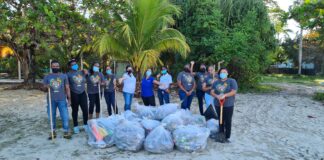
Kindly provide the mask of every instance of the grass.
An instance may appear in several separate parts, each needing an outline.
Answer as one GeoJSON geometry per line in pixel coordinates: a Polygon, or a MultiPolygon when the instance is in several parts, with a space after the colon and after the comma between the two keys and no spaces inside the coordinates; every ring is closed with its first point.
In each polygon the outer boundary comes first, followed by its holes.
{"type": "Polygon", "coordinates": [[[324,93],[316,92],[313,97],[314,100],[320,101],[324,102],[324,93]]]}
{"type": "Polygon", "coordinates": [[[270,74],[266,75],[263,75],[261,78],[261,82],[266,83],[292,83],[308,85],[313,86],[320,85],[324,85],[324,76],[315,76],[297,75],[279,74],[270,74]]]}

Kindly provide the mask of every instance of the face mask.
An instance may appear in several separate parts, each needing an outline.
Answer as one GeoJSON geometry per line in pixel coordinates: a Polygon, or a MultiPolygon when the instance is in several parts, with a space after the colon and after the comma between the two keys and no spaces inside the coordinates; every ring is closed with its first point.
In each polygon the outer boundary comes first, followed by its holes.
{"type": "Polygon", "coordinates": [[[206,68],[201,68],[200,71],[202,72],[206,72],[206,68]]]}
{"type": "Polygon", "coordinates": [[[222,79],[226,79],[228,75],[227,73],[220,73],[220,78],[222,79]]]}
{"type": "Polygon", "coordinates": [[[93,66],[93,71],[95,72],[99,72],[99,67],[95,66],[93,66]]]}
{"type": "Polygon", "coordinates": [[[79,64],[75,64],[71,66],[71,69],[75,71],[77,71],[79,66],[77,65],[79,64]]]}
{"type": "Polygon", "coordinates": [[[127,70],[127,73],[130,74],[132,73],[132,70],[127,70]]]}
{"type": "Polygon", "coordinates": [[[110,75],[111,73],[112,75],[112,71],[110,70],[106,70],[106,73],[110,75]]]}
{"type": "Polygon", "coordinates": [[[162,74],[166,74],[167,72],[167,70],[162,70],[161,72],[162,74]]]}
{"type": "Polygon", "coordinates": [[[152,72],[151,71],[147,71],[146,74],[147,77],[151,76],[152,72]]]}
{"type": "Polygon", "coordinates": [[[57,73],[61,70],[58,68],[52,68],[52,72],[55,73],[57,73]]]}

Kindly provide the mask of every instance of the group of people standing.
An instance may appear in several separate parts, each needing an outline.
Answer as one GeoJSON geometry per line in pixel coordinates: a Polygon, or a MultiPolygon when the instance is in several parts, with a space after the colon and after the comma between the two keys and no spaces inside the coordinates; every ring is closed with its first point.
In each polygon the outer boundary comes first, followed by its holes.
{"type": "MultiPolygon", "coordinates": [[[[68,64],[69,70],[66,74],[61,73],[58,61],[52,61],[51,64],[52,73],[44,77],[44,85],[49,89],[51,97],[52,115],[51,117],[49,110],[50,104],[47,108],[49,118],[52,117],[52,126],[55,135],[55,126],[56,108],[58,108],[63,122],[64,138],[70,138],[68,122],[68,111],[67,106],[71,105],[72,108],[73,128],[74,133],[80,133],[80,127],[78,125],[78,111],[80,105],[83,115],[83,126],[81,127],[86,129],[88,119],[94,118],[93,113],[95,108],[95,115],[97,119],[100,115],[100,98],[102,89],[107,105],[108,114],[118,113],[115,95],[117,82],[124,85],[122,89],[124,100],[124,110],[131,110],[132,101],[136,88],[136,80],[131,66],[127,66],[125,72],[120,79],[117,80],[110,66],[107,66],[104,73],[101,73],[99,63],[93,63],[89,70],[80,70],[76,60],[72,59],[68,64]]],[[[191,103],[196,94],[198,101],[200,114],[203,115],[204,111],[203,104],[205,99],[206,107],[215,106],[216,110],[219,116],[219,100],[226,99],[224,106],[224,125],[219,130],[226,132],[226,138],[230,139],[231,121],[233,112],[235,96],[238,87],[235,79],[227,78],[228,70],[224,68],[220,69],[216,75],[214,66],[209,66],[207,71],[206,65],[202,64],[198,72],[193,72],[194,61],[190,64],[186,64],[183,71],[178,74],[177,78],[178,92],[181,103],[181,109],[190,109],[191,103]]],[[[154,86],[158,85],[157,93],[160,105],[170,103],[170,89],[172,82],[172,77],[169,73],[167,67],[162,66],[155,79],[152,74],[152,69],[147,69],[141,81],[141,97],[145,106],[156,106],[154,91],[154,86]]]]}

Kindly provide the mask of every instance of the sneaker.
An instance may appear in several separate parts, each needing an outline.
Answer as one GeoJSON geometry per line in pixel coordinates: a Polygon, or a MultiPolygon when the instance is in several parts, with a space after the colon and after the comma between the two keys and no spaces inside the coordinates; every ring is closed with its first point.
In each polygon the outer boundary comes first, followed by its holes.
{"type": "Polygon", "coordinates": [[[231,143],[231,142],[228,138],[227,140],[226,138],[225,143],[231,143]]]}
{"type": "Polygon", "coordinates": [[[72,137],[70,133],[68,132],[64,132],[63,138],[67,139],[71,139],[72,137]]]}
{"type": "Polygon", "coordinates": [[[74,134],[76,134],[80,133],[80,130],[78,126],[74,127],[73,130],[74,134]]]}
{"type": "MultiPolygon", "coordinates": [[[[52,140],[52,133],[50,133],[48,139],[48,140],[52,140]]],[[[54,140],[56,137],[56,132],[54,130],[53,135],[54,140]]]]}

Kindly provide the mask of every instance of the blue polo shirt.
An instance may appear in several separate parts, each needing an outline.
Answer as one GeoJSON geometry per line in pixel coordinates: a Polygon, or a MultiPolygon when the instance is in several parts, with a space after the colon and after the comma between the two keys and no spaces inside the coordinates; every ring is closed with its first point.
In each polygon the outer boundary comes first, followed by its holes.
{"type": "Polygon", "coordinates": [[[147,78],[149,79],[144,78],[142,79],[141,86],[141,96],[144,97],[149,97],[154,96],[153,88],[154,86],[154,78],[152,77],[147,78]]]}

